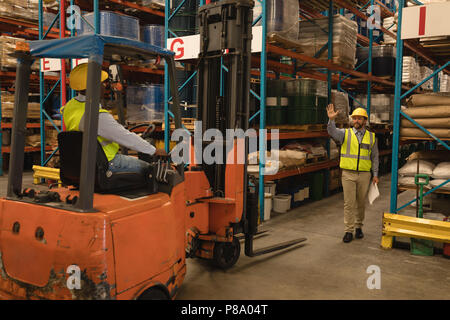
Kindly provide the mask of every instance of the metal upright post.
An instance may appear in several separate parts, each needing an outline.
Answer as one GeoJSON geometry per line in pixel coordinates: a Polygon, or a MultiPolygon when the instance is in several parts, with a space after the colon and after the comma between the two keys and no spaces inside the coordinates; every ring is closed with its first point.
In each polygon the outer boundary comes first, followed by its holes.
{"type": "MultiPolygon", "coordinates": [[[[329,2],[328,23],[328,61],[332,63],[333,55],[333,1],[331,0],[329,2]]],[[[328,81],[328,103],[331,103],[331,89],[332,81],[332,72],[329,68],[327,71],[328,81]]]]}
{"type": "MultiPolygon", "coordinates": [[[[439,73],[435,73],[437,74],[433,77],[433,92],[439,92],[440,90],[440,84],[439,77],[439,73]]],[[[437,144],[435,140],[433,139],[434,140],[430,141],[430,150],[436,150],[437,144]]],[[[435,71],[440,68],[439,67],[438,65],[434,65],[434,71],[435,71]]]]}
{"type": "MultiPolygon", "coordinates": [[[[170,122],[168,109],[169,91],[169,81],[168,72],[169,72],[167,63],[165,63],[164,86],[164,121],[165,125],[164,132],[164,141],[165,151],[169,153],[170,149],[169,143],[170,143],[169,137],[170,131],[170,122]]],[[[169,0],[165,0],[165,31],[164,29],[165,35],[165,47],[167,47],[168,36],[169,32],[170,5],[171,1],[169,0]]]]}
{"type": "Polygon", "coordinates": [[[265,165],[266,139],[265,130],[266,124],[265,119],[266,89],[266,72],[267,55],[266,48],[267,16],[266,12],[267,8],[266,0],[261,1],[262,9],[262,15],[261,19],[262,23],[262,46],[260,66],[260,123],[259,146],[260,157],[259,170],[259,194],[260,216],[260,221],[263,221],[264,215],[264,173],[265,165]]]}
{"type": "MultiPolygon", "coordinates": [[[[40,85],[40,122],[41,144],[41,166],[44,166],[45,160],[45,121],[43,113],[44,107],[43,102],[44,104],[44,97],[45,93],[44,84],[44,74],[41,70],[41,64],[40,67],[39,73],[40,85]]],[[[38,15],[38,24],[39,40],[43,40],[44,36],[43,35],[43,4],[42,0],[39,0],[38,15]]],[[[40,59],[40,64],[42,63],[42,59],[40,59]]]]}
{"type": "MultiPolygon", "coordinates": [[[[334,23],[333,20],[333,1],[331,0],[329,1],[328,24],[328,61],[332,63],[333,57],[333,33],[334,35],[333,28],[334,23]]],[[[332,73],[329,68],[327,71],[327,82],[328,90],[327,94],[328,100],[329,105],[332,101],[332,73]]],[[[328,168],[325,172],[325,196],[329,196],[329,190],[330,172],[328,168]]],[[[330,154],[330,140],[328,137],[326,144],[326,147],[328,158],[330,154]]],[[[339,82],[337,86],[340,86],[339,82]]]]}
{"type": "Polygon", "coordinates": [[[402,11],[404,4],[404,0],[398,0],[398,22],[397,33],[396,64],[395,85],[394,112],[393,131],[392,154],[391,177],[390,213],[397,213],[397,208],[398,172],[399,139],[400,127],[400,116],[402,88],[403,52],[403,41],[401,38],[402,16],[402,11]]]}
{"type": "MultiPolygon", "coordinates": [[[[373,53],[373,28],[370,26],[368,26],[369,32],[369,42],[368,63],[368,72],[369,76],[372,76],[372,69],[373,63],[372,59],[373,53]]],[[[366,108],[369,118],[370,121],[371,98],[371,80],[369,79],[367,83],[367,101],[366,108]]],[[[373,4],[374,0],[371,0],[371,6],[373,6],[373,4]]]]}
{"type": "MultiPolygon", "coordinates": [[[[70,91],[71,93],[70,97],[73,98],[75,97],[75,90],[71,89],[70,91]]],[[[71,30],[71,37],[75,36],[75,28],[72,27],[71,30]]],[[[74,5],[74,0],[70,0],[70,5],[72,9],[74,5]]],[[[72,59],[70,62],[70,66],[73,67],[72,63],[72,59]]]]}
{"type": "MultiPolygon", "coordinates": [[[[66,66],[65,59],[61,59],[61,67],[60,76],[61,84],[60,82],[61,100],[61,106],[65,105],[67,100],[66,93],[66,66]]],[[[61,0],[60,3],[60,38],[65,38],[66,21],[66,10],[65,1],[67,0],[61,0]]],[[[44,150],[45,148],[45,140],[44,142],[44,150]]],[[[62,125],[62,120],[61,123],[62,125]]]]}
{"type": "Polygon", "coordinates": [[[99,34],[100,32],[100,19],[99,4],[99,0],[94,0],[93,4],[94,14],[94,28],[95,34],[99,34]]]}

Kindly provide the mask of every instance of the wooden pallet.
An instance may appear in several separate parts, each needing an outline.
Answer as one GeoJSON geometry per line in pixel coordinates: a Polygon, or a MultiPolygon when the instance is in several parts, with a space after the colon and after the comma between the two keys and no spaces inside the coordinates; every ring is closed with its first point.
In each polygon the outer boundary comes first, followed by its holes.
{"type": "MultiPolygon", "coordinates": [[[[190,131],[195,129],[195,121],[197,121],[197,119],[193,118],[182,118],[182,126],[184,126],[187,130],[191,130],[190,131]]],[[[175,125],[172,121],[170,125],[171,130],[173,130],[175,129],[175,125]]],[[[165,123],[162,123],[162,130],[166,129],[165,128],[165,123]]]]}
{"type": "MultiPolygon", "coordinates": [[[[300,3],[300,9],[302,6],[302,4],[307,4],[310,8],[314,9],[319,12],[324,11],[328,11],[329,9],[329,1],[327,0],[301,0],[300,3]]],[[[341,2],[345,2],[349,7],[357,7],[358,5],[358,1],[354,0],[345,0],[341,2]]],[[[338,4],[334,3],[333,4],[334,9],[339,9],[343,7],[338,4]]]]}
{"type": "Polygon", "coordinates": [[[157,3],[151,3],[145,6],[151,9],[163,11],[165,10],[165,6],[157,3]]]}
{"type": "Polygon", "coordinates": [[[270,129],[290,130],[297,131],[323,131],[327,130],[327,125],[325,124],[305,124],[303,125],[278,125],[268,126],[265,128],[270,129]]]}
{"type": "Polygon", "coordinates": [[[278,33],[277,32],[273,32],[267,35],[267,43],[286,49],[290,50],[294,50],[295,49],[297,53],[302,53],[304,52],[303,47],[299,42],[286,38],[282,36],[278,33]]]}

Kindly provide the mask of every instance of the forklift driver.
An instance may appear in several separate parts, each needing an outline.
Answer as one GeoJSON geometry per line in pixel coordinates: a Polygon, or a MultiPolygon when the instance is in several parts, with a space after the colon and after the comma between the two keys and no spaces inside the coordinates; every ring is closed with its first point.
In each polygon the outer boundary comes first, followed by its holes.
{"type": "MultiPolygon", "coordinates": [[[[109,163],[109,170],[114,173],[121,172],[144,173],[149,163],[134,157],[125,155],[118,153],[119,149],[119,145],[135,151],[151,155],[155,154],[159,156],[167,155],[165,150],[157,149],[148,142],[136,134],[129,131],[116,121],[108,111],[99,106],[98,139],[101,145],[109,163]]],[[[70,87],[77,92],[77,96],[66,103],[60,110],[63,118],[64,128],[65,131],[83,131],[86,96],[87,75],[88,63],[83,63],[74,68],[70,74],[70,87]]],[[[104,82],[108,77],[108,73],[102,70],[101,77],[101,82],[104,82]]]]}

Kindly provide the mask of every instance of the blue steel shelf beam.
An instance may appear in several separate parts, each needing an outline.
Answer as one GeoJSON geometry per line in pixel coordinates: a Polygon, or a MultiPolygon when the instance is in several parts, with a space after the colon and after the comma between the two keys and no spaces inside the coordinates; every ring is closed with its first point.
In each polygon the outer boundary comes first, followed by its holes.
{"type": "Polygon", "coordinates": [[[266,0],[256,0],[261,3],[262,9],[261,15],[262,27],[262,47],[260,65],[260,106],[259,113],[260,123],[259,128],[264,131],[260,132],[259,139],[259,156],[260,160],[259,167],[259,197],[260,217],[260,221],[264,221],[264,178],[265,162],[266,144],[267,138],[265,134],[266,123],[265,119],[266,111],[265,107],[266,99],[266,77],[267,69],[266,71],[267,63],[266,36],[267,32],[267,5],[266,0]]]}

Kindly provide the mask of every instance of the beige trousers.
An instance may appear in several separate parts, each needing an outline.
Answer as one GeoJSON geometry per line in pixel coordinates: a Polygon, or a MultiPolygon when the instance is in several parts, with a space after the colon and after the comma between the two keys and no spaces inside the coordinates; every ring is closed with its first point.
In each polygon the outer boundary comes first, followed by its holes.
{"type": "Polygon", "coordinates": [[[355,228],[362,228],[365,214],[365,203],[371,179],[371,172],[359,172],[342,169],[342,182],[344,197],[344,218],[345,232],[354,232],[355,228]]]}

